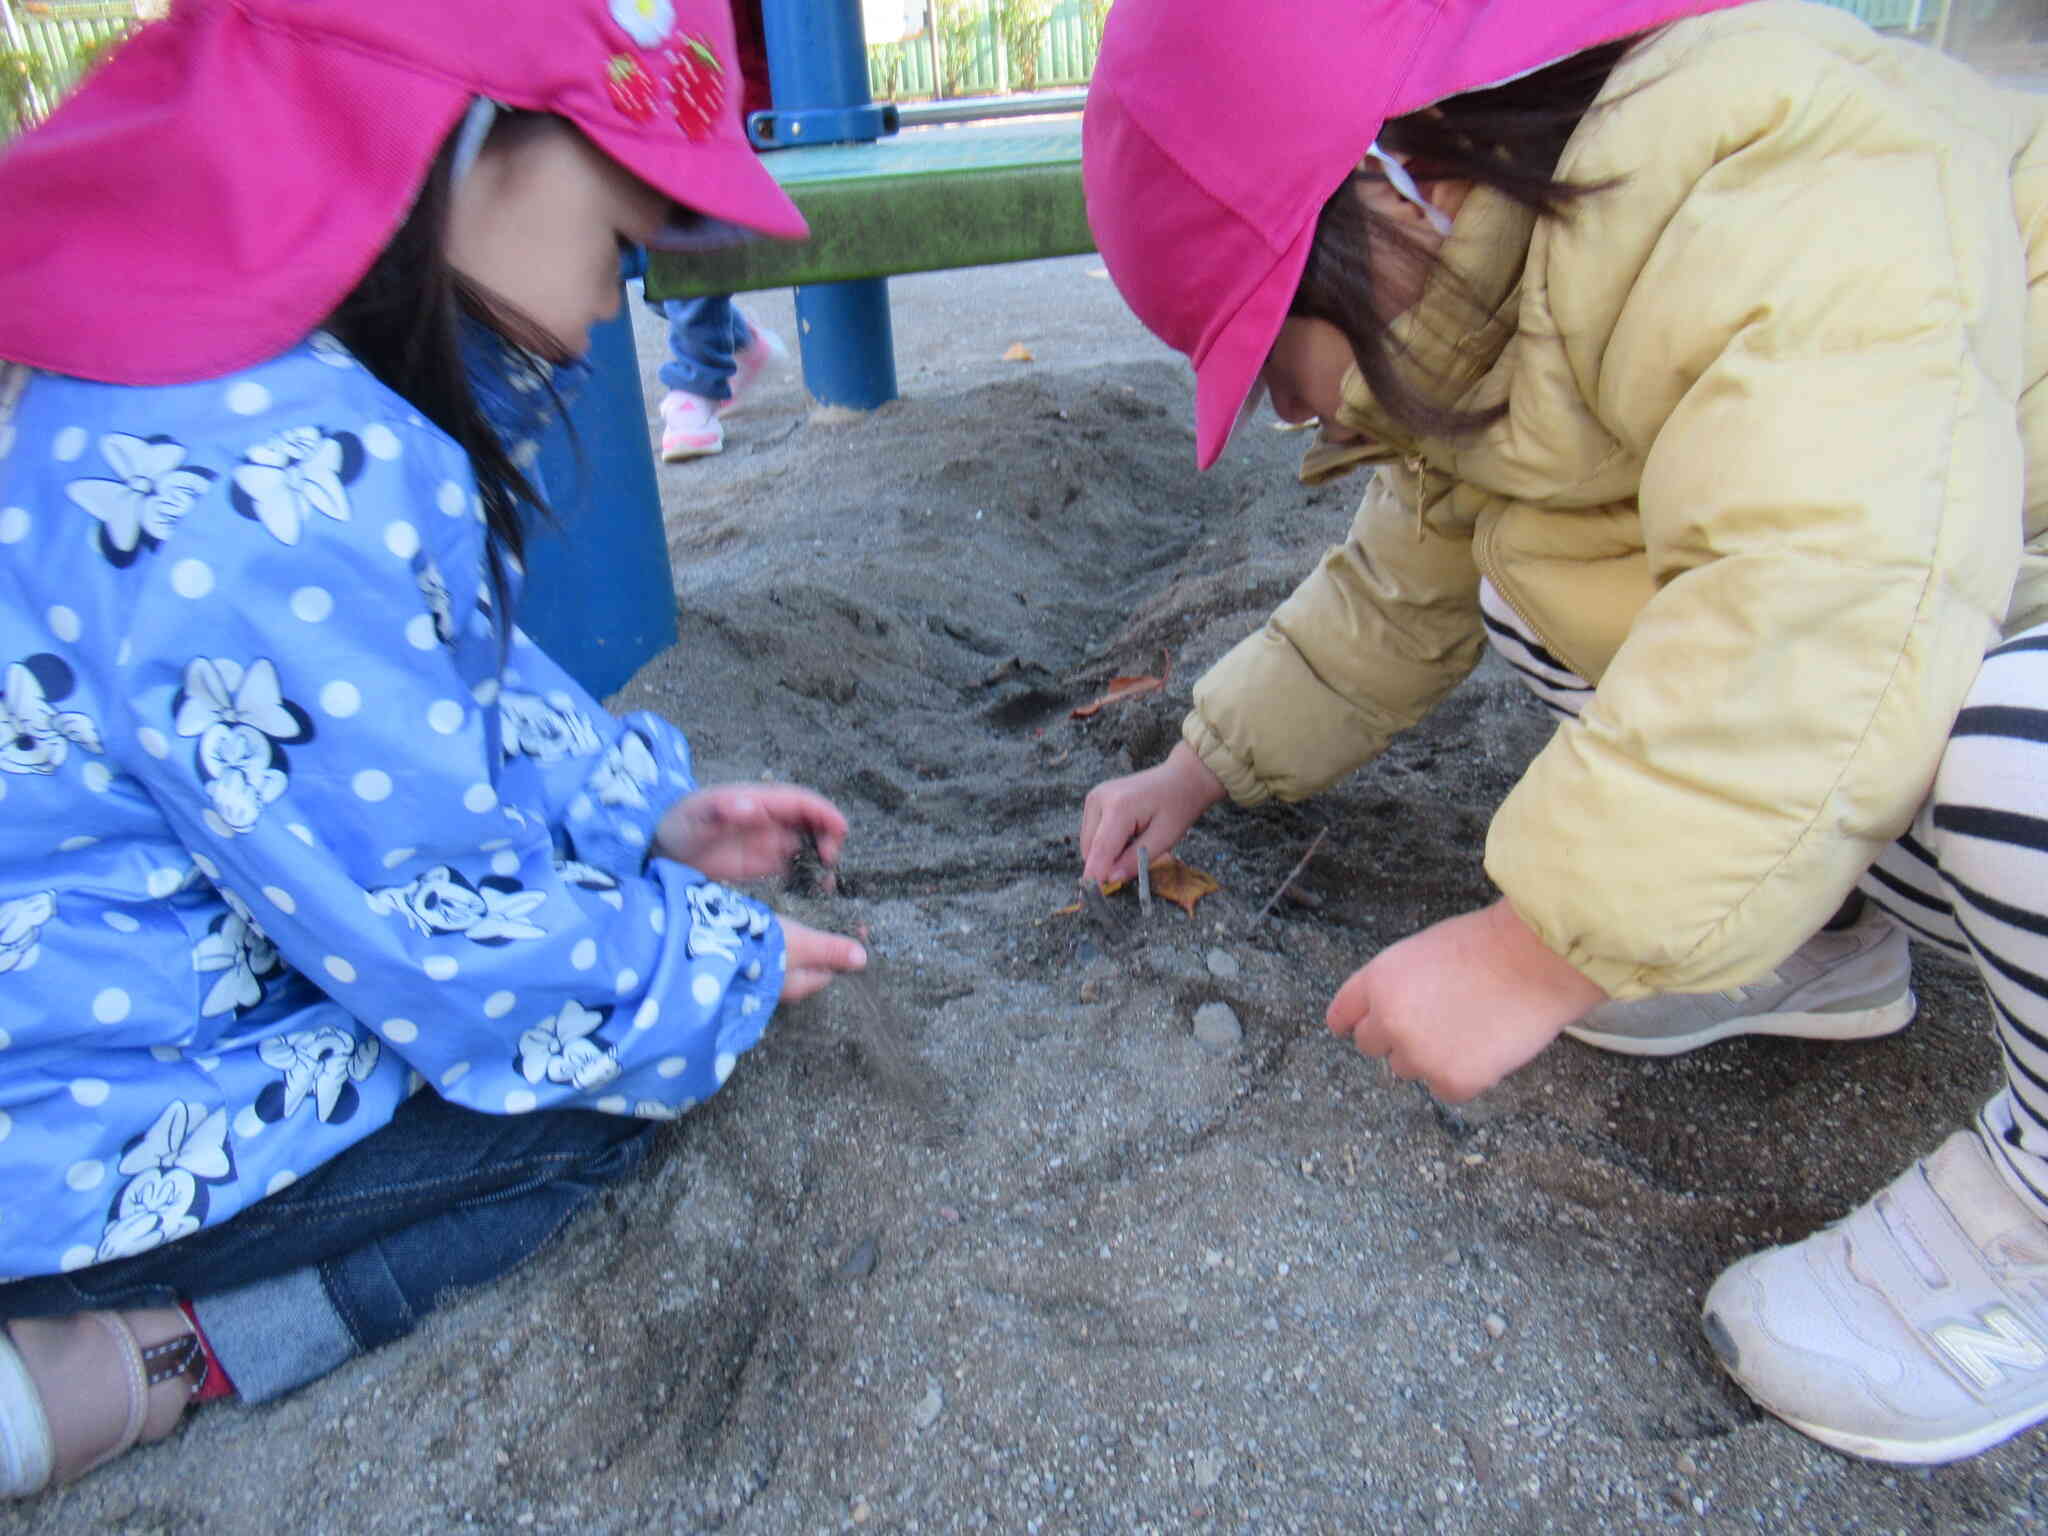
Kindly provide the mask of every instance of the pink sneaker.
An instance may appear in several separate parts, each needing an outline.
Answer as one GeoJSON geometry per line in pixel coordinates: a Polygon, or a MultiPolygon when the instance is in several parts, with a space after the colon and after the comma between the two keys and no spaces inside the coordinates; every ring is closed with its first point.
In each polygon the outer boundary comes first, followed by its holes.
{"type": "Polygon", "coordinates": [[[736,305],[741,315],[746,319],[753,338],[749,345],[735,354],[736,371],[729,382],[730,397],[717,405],[717,414],[722,416],[735,407],[764,372],[787,358],[789,349],[779,334],[763,326],[748,312],[736,305]]]}
{"type": "Polygon", "coordinates": [[[678,462],[723,451],[723,431],[712,402],[701,396],[681,391],[671,391],[664,396],[659,407],[664,425],[660,456],[663,462],[678,462]]]}

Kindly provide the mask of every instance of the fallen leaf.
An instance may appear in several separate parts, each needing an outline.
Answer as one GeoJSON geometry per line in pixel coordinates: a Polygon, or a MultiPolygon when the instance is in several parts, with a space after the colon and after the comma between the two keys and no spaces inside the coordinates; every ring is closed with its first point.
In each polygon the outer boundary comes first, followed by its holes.
{"type": "Polygon", "coordinates": [[[1166,677],[1151,675],[1120,675],[1112,678],[1106,691],[1096,699],[1071,711],[1070,716],[1077,719],[1092,717],[1107,705],[1147,695],[1162,690],[1166,685],[1166,677]]]}
{"type": "MultiPolygon", "coordinates": [[[[1190,917],[1194,917],[1196,905],[1202,897],[1220,890],[1220,884],[1210,876],[1170,854],[1163,854],[1150,861],[1149,873],[1152,892],[1157,897],[1181,907],[1190,917]]],[[[1113,895],[1133,882],[1127,880],[1104,882],[1100,888],[1104,896],[1113,895]]],[[[1082,903],[1076,902],[1053,911],[1052,916],[1075,915],[1082,911],[1082,903]]]]}
{"type": "Polygon", "coordinates": [[[1011,345],[1002,356],[1002,360],[1008,362],[1030,362],[1035,360],[1033,352],[1022,343],[1018,342],[1011,345]]]}

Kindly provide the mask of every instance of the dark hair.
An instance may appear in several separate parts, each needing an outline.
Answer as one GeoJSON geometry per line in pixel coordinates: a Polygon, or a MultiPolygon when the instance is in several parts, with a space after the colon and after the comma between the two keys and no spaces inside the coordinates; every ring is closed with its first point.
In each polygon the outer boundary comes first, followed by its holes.
{"type": "MultiPolygon", "coordinates": [[[[1448,179],[1486,185],[1546,217],[1562,217],[1581,199],[1614,183],[1574,184],[1555,178],[1556,167],[1567,142],[1603,89],[1614,67],[1647,33],[1586,50],[1505,84],[1460,95],[1386,123],[1378,139],[1382,147],[1403,156],[1417,181],[1448,179]]],[[[1399,425],[1417,433],[1450,435],[1478,430],[1505,414],[1504,403],[1482,411],[1459,411],[1430,396],[1427,381],[1418,382],[1400,372],[1397,347],[1377,301],[1371,259],[1380,250],[1415,269],[1434,265],[1434,254],[1399,224],[1370,210],[1356,187],[1379,173],[1358,169],[1325,202],[1290,315],[1327,320],[1346,335],[1363,378],[1379,406],[1399,425]]]]}
{"type": "Polygon", "coordinates": [[[460,446],[471,461],[485,515],[494,575],[503,555],[518,560],[524,551],[524,506],[544,516],[547,509],[534,485],[512,460],[507,447],[483,413],[472,390],[462,350],[460,322],[465,315],[491,328],[508,342],[547,359],[560,350],[541,326],[509,303],[462,276],[448,260],[445,247],[453,181],[453,140],[438,153],[407,217],[362,278],[324,323],[373,376],[413,405],[460,446]]]}

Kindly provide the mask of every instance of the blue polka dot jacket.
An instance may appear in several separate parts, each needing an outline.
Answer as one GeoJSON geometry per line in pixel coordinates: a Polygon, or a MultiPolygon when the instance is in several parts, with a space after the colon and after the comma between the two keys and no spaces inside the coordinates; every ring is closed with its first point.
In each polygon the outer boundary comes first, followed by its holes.
{"type": "Polygon", "coordinates": [[[225,379],[149,389],[106,385],[0,364],[0,1279],[47,1274],[132,1255],[225,1220],[381,1127],[415,1090],[497,1114],[570,1107],[666,1119],[707,1098],[761,1034],[783,981],[782,930],[765,908],[650,850],[660,813],[694,785],[686,739],[656,716],[612,717],[514,627],[488,574],[485,524],[467,456],[329,337],[319,333],[284,355],[225,379]]]}

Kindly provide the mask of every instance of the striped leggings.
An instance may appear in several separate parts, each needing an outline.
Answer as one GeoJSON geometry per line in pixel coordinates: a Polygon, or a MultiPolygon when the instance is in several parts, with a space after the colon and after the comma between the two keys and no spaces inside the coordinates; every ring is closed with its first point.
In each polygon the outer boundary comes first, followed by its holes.
{"type": "MultiPolygon", "coordinates": [[[[1859,889],[1917,938],[1973,963],[1986,983],[2008,1082],[1979,1112],[1979,1129],[2013,1185],[2048,1220],[2048,624],[2009,638],[1987,655],[1953,729],[1931,793],[1906,834],[1884,851],[1859,882],[1859,889]]],[[[1574,717],[1593,688],[1556,661],[1487,584],[1480,595],[1490,643],[1548,708],[1574,717]]]]}

